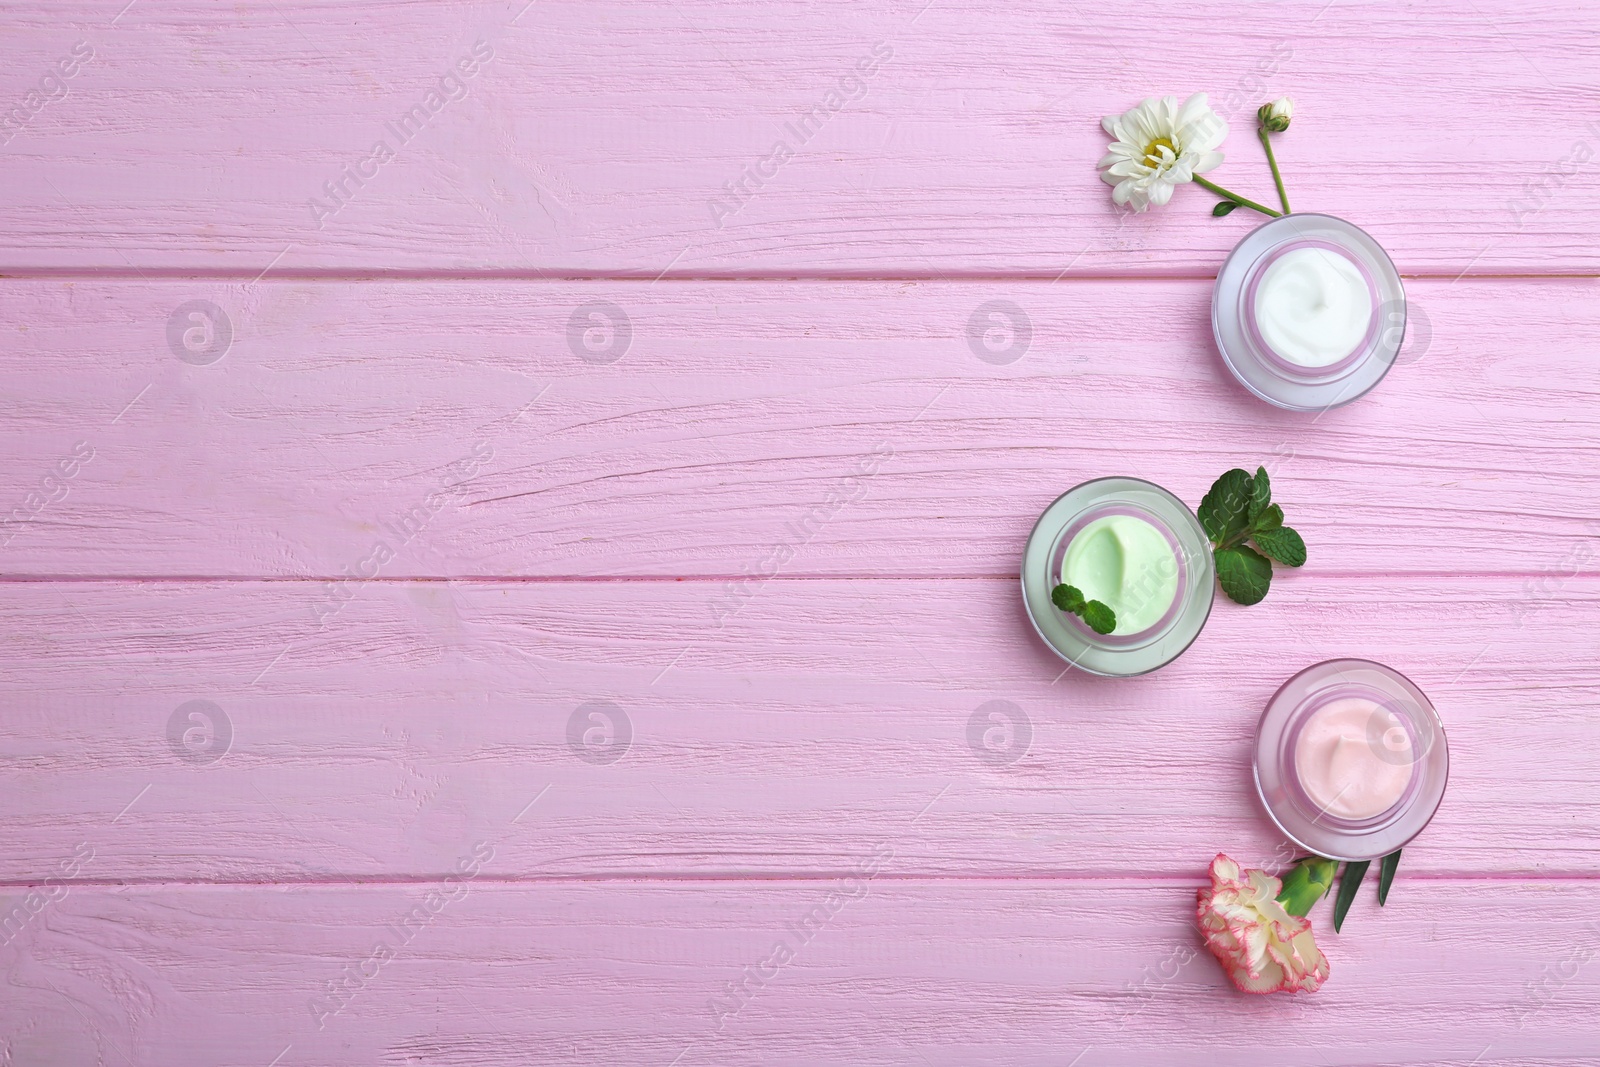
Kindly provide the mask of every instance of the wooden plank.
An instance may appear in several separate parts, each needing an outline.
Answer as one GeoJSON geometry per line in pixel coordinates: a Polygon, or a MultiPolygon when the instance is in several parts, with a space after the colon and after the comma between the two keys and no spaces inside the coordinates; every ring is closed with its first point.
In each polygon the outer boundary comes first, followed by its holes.
{"type": "Polygon", "coordinates": [[[1129,219],[1117,213],[1094,169],[1107,143],[1098,121],[1150,94],[1209,91],[1232,126],[1218,180],[1267,200],[1272,186],[1250,122],[1256,104],[1289,93],[1301,107],[1279,150],[1297,208],[1343,215],[1373,231],[1408,274],[1596,272],[1600,188],[1593,161],[1600,133],[1589,105],[1600,85],[1600,13],[1582,0],[1458,2],[1399,7],[1373,0],[1191,5],[1170,0],[1141,7],[1135,33],[1124,10],[1035,0],[997,6],[970,0],[784,5],[687,0],[661,5],[574,2],[461,6],[381,0],[357,17],[319,0],[255,0],[219,7],[205,0],[125,6],[124,0],[79,0],[7,11],[7,104],[27,104],[0,150],[9,204],[0,225],[0,270],[220,271],[250,279],[264,270],[687,274],[746,272],[927,276],[981,273],[1212,274],[1251,218],[1211,219],[1209,193],[1185,188],[1169,210],[1129,219]],[[31,111],[30,93],[80,41],[93,52],[52,100],[31,111]]]}
{"type": "Polygon", "coordinates": [[[1600,969],[1583,965],[1600,951],[1600,886],[1592,881],[1416,881],[1400,888],[1380,914],[1369,890],[1356,904],[1341,936],[1327,930],[1326,906],[1312,917],[1332,975],[1317,994],[1263,999],[1236,993],[1198,941],[1191,918],[1197,877],[1181,869],[1161,878],[935,882],[893,879],[893,858],[875,879],[784,882],[493,884],[491,857],[478,879],[445,885],[305,887],[78,887],[44,909],[0,955],[7,967],[0,1029],[13,1063],[88,1063],[308,1067],[358,1063],[507,1064],[918,1064],[1119,1065],[1215,1063],[1218,1047],[1245,1060],[1354,1064],[1581,1063],[1600,1042],[1600,969]],[[751,993],[734,1000],[726,989],[740,980],[751,993]]]}
{"type": "Polygon", "coordinates": [[[758,573],[786,545],[785,575],[1009,575],[1036,515],[1061,491],[1089,477],[1130,473],[1165,484],[1193,505],[1226,467],[1267,463],[1292,523],[1305,533],[1318,574],[1514,572],[1533,582],[1595,570],[1599,305],[1591,280],[1413,282],[1417,345],[1373,395],[1319,417],[1275,410],[1246,395],[1221,366],[1209,336],[1209,284],[1197,281],[1039,283],[284,283],[8,281],[0,284],[8,316],[0,447],[11,460],[0,474],[0,568],[23,575],[319,577],[376,571],[385,577],[691,575],[758,573]],[[1003,366],[975,355],[970,322],[990,300],[1008,301],[1031,325],[1028,349],[1003,366]],[[206,336],[207,316],[221,313],[230,330],[206,336]]]}
{"type": "Polygon", "coordinates": [[[8,698],[0,730],[0,879],[44,878],[81,839],[95,843],[93,877],[110,880],[308,881],[433,876],[449,871],[458,842],[513,823],[496,866],[506,876],[783,876],[840,870],[878,840],[897,840],[899,869],[911,874],[1139,873],[1203,867],[1218,848],[1257,863],[1290,858],[1254,800],[1247,753],[1260,709],[1287,676],[1321,659],[1355,655],[1387,662],[1414,678],[1439,706],[1458,760],[1449,795],[1428,831],[1406,850],[1403,873],[1600,873],[1599,775],[1590,744],[1596,725],[1600,582],[1582,577],[1533,599],[1511,578],[1342,580],[1313,575],[1282,576],[1261,606],[1219,603],[1197,645],[1160,673],[1123,681],[1068,674],[1028,629],[1014,580],[771,580],[719,621],[720,587],[708,582],[369,582],[319,622],[320,588],[310,583],[23,583],[4,586],[0,672],[8,698]],[[996,753],[971,747],[972,717],[996,699],[1014,704],[1018,727],[996,753]]]}

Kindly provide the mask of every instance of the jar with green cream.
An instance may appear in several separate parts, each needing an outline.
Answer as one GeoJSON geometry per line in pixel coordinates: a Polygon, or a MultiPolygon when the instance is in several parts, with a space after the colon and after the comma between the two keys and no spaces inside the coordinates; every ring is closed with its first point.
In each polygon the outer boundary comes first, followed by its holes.
{"type": "Polygon", "coordinates": [[[1146,480],[1116,477],[1085,482],[1057,499],[1042,515],[1025,546],[1022,576],[1023,593],[1030,619],[1044,642],[1071,665],[1101,676],[1130,676],[1151,672],[1176,658],[1194,641],[1209,615],[1215,582],[1210,543],[1195,515],[1176,497],[1146,480]],[[1109,633],[1097,633],[1082,618],[1059,609],[1049,595],[1058,584],[1073,586],[1086,600],[1099,601],[1115,614],[1115,626],[1109,633]]]}

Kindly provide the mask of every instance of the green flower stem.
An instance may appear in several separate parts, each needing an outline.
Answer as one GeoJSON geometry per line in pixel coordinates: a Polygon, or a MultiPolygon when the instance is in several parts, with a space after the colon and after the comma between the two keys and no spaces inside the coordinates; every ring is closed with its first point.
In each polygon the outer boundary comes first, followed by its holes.
{"type": "Polygon", "coordinates": [[[1273,152],[1270,141],[1270,132],[1262,125],[1258,130],[1258,135],[1264,148],[1278,193],[1282,204],[1284,213],[1289,214],[1291,210],[1280,171],[1273,152]]]}
{"type": "Polygon", "coordinates": [[[1217,185],[1198,175],[1193,175],[1193,181],[1201,186],[1226,199],[1272,217],[1279,217],[1282,213],[1231,192],[1217,185]]]}

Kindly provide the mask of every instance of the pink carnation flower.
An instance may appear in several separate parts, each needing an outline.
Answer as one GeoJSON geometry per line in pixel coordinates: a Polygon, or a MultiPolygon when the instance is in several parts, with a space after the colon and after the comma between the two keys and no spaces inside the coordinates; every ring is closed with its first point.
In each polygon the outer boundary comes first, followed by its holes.
{"type": "Polygon", "coordinates": [[[1197,919],[1208,946],[1239,990],[1249,993],[1316,991],[1329,975],[1328,961],[1314,943],[1309,919],[1290,915],[1276,899],[1281,889],[1281,881],[1261,870],[1244,868],[1224,854],[1218,854],[1210,867],[1212,886],[1197,893],[1197,919]]]}

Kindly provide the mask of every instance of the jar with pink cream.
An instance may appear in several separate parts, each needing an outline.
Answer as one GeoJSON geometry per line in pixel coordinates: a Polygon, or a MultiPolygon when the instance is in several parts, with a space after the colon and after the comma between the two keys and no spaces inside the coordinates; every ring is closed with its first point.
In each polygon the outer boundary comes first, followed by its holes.
{"type": "Polygon", "coordinates": [[[1347,861],[1376,860],[1402,847],[1427,825],[1442,800],[1448,776],[1448,751],[1442,724],[1430,701],[1414,683],[1389,667],[1368,660],[1342,659],[1315,664],[1291,678],[1274,695],[1260,721],[1253,757],[1258,794],[1271,817],[1289,838],[1316,855],[1347,861]]]}

